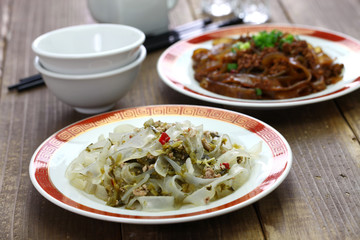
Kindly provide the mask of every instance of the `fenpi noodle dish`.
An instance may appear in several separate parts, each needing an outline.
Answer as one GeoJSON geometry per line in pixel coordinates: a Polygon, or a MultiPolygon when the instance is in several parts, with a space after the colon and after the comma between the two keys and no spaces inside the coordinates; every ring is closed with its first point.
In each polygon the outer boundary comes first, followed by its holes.
{"type": "Polygon", "coordinates": [[[111,132],[108,137],[99,136],[98,141],[87,146],[71,163],[66,171],[66,176],[69,180],[71,185],[106,202],[110,206],[143,211],[164,211],[178,209],[185,206],[201,206],[226,196],[238,189],[247,181],[258,156],[261,152],[261,143],[256,144],[249,150],[231,141],[228,135],[202,129],[203,125],[195,126],[189,121],[169,123],[149,119],[139,128],[129,125],[120,125],[111,132]]]}
{"type": "Polygon", "coordinates": [[[328,85],[333,84],[341,80],[344,65],[340,63],[334,63],[335,59],[330,58],[319,46],[313,46],[305,40],[300,40],[298,36],[276,30],[269,32],[263,31],[253,35],[241,36],[237,38],[224,38],[214,39],[211,49],[203,48],[199,48],[194,51],[192,57],[193,62],[194,76],[202,88],[223,95],[236,98],[251,99],[284,99],[298,97],[307,95],[324,90],[328,85]]]}

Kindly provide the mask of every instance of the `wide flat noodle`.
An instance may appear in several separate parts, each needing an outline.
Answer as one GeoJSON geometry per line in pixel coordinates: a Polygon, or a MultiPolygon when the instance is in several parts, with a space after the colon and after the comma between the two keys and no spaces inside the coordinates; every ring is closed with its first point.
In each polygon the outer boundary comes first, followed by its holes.
{"type": "Polygon", "coordinates": [[[256,158],[261,152],[261,145],[255,145],[249,152],[237,144],[232,144],[230,137],[226,134],[221,134],[204,130],[202,125],[196,126],[192,125],[190,121],[171,123],[166,123],[149,119],[142,128],[136,128],[128,125],[124,126],[118,126],[107,138],[100,136],[97,142],[91,144],[78,155],[69,166],[65,174],[73,186],[106,202],[109,206],[146,211],[164,211],[181,208],[186,205],[200,206],[219,199],[232,193],[242,186],[250,176],[252,165],[256,158]]]}

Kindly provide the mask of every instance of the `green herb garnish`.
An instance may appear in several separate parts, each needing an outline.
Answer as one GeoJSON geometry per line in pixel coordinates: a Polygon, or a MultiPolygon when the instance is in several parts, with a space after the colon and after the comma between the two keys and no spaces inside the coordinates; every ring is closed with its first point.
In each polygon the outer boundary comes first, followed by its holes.
{"type": "Polygon", "coordinates": [[[261,96],[262,94],[262,90],[259,88],[255,88],[255,92],[257,96],[261,96]]]}
{"type": "Polygon", "coordinates": [[[237,50],[243,51],[251,48],[250,42],[244,42],[238,41],[240,42],[236,42],[231,49],[232,52],[235,53],[236,53],[237,50]]]}
{"type": "Polygon", "coordinates": [[[234,45],[240,50],[246,50],[250,48],[251,47],[250,42],[238,42],[234,45]]]}
{"type": "Polygon", "coordinates": [[[295,37],[291,34],[289,34],[284,37],[280,39],[280,44],[282,45],[284,43],[292,43],[295,39],[295,37]]]}
{"type": "Polygon", "coordinates": [[[283,34],[281,31],[276,30],[272,30],[270,33],[263,31],[252,37],[253,40],[256,46],[262,49],[265,47],[274,47],[276,42],[280,39],[283,34]]]}
{"type": "Polygon", "coordinates": [[[237,63],[228,63],[227,66],[227,70],[229,71],[233,71],[237,69],[238,65],[237,63]]]}

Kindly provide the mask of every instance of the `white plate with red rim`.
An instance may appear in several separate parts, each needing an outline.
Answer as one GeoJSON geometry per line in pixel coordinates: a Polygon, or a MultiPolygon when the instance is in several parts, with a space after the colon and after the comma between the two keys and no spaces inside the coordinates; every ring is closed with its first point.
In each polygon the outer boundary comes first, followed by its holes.
{"type": "Polygon", "coordinates": [[[158,60],[157,69],[161,78],[168,86],[181,93],[188,96],[205,101],[221,104],[249,108],[257,108],[266,109],[291,107],[320,102],[336,98],[352,92],[360,87],[360,69],[357,64],[360,60],[360,42],[352,37],[330,30],[308,26],[279,24],[265,24],[263,25],[242,25],[224,28],[217,30],[208,32],[176,43],[165,50],[158,60]],[[214,93],[200,87],[199,83],[193,78],[194,74],[191,57],[194,50],[198,48],[211,48],[211,43],[214,39],[224,37],[237,37],[241,35],[251,34],[255,34],[261,31],[270,31],[275,29],[296,35],[301,39],[307,41],[315,47],[320,47],[336,62],[344,64],[343,79],[337,83],[329,86],[323,91],[305,96],[294,98],[279,100],[254,100],[234,98],[214,93]]]}
{"type": "Polygon", "coordinates": [[[36,189],[46,198],[55,204],[72,212],[89,217],[108,221],[139,224],[163,224],[184,222],[198,220],[221,215],[247,206],[262,198],[274,190],[285,179],[289,172],[292,164],[292,153],[289,145],[284,137],[272,127],[252,117],[232,111],[209,107],[186,105],[155,105],[118,110],[91,117],[68,126],[57,132],[44,141],[34,153],[29,166],[29,172],[31,180],[36,189]],[[196,206],[177,210],[158,212],[149,212],[123,209],[107,206],[104,202],[73,187],[65,177],[66,169],[74,158],[89,144],[97,141],[98,136],[102,134],[106,137],[117,126],[121,124],[130,124],[139,127],[149,118],[169,122],[180,122],[188,119],[195,125],[203,124],[204,130],[218,131],[220,133],[228,133],[233,143],[238,143],[248,148],[259,142],[262,142],[262,150],[247,182],[232,194],[203,206],[196,206]]]}

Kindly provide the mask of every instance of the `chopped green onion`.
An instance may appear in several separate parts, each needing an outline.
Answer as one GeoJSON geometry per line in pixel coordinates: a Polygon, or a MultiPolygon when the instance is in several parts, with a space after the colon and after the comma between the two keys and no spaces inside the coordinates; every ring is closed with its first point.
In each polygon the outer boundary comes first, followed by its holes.
{"type": "Polygon", "coordinates": [[[227,69],[228,71],[232,71],[237,69],[238,65],[237,63],[228,63],[227,65],[227,69]]]}
{"type": "Polygon", "coordinates": [[[283,38],[280,40],[280,44],[287,43],[292,43],[295,39],[295,37],[291,34],[286,35],[284,38],[283,38]]]}
{"type": "Polygon", "coordinates": [[[240,50],[246,50],[250,48],[251,47],[250,42],[238,42],[234,45],[240,50]]]}
{"type": "Polygon", "coordinates": [[[240,42],[236,42],[235,45],[234,43],[231,49],[232,52],[235,53],[236,53],[238,49],[239,50],[243,51],[251,48],[250,42],[244,42],[238,41],[240,42]]]}
{"type": "Polygon", "coordinates": [[[255,88],[255,92],[257,96],[261,96],[262,94],[262,90],[259,88],[255,88]]]}
{"type": "Polygon", "coordinates": [[[265,47],[274,47],[276,42],[278,41],[278,39],[284,34],[280,31],[276,30],[272,30],[269,34],[265,31],[263,31],[254,36],[253,35],[253,40],[256,46],[262,49],[265,47]]]}

